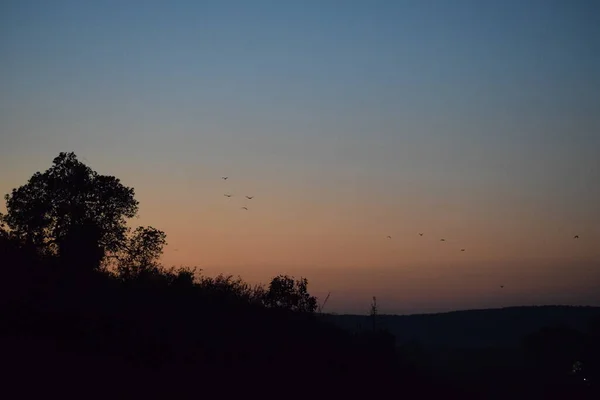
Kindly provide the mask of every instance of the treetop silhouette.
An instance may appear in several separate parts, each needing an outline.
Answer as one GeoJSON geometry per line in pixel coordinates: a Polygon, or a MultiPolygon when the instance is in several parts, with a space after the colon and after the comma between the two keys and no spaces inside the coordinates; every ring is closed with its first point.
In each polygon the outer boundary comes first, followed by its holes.
{"type": "Polygon", "coordinates": [[[34,248],[42,254],[59,256],[67,264],[82,264],[91,269],[98,269],[107,255],[123,259],[128,258],[118,255],[129,250],[128,242],[134,243],[136,249],[127,260],[140,259],[140,240],[148,247],[145,253],[146,257],[159,255],[165,242],[163,233],[153,228],[139,228],[135,231],[132,239],[128,241],[127,219],[132,218],[137,214],[139,204],[135,197],[134,189],[123,185],[118,178],[99,174],[77,159],[75,153],[61,152],[53,161],[53,165],[44,172],[36,172],[25,185],[15,189],[5,196],[7,213],[0,216],[0,221],[6,225],[11,236],[34,248]],[[145,229],[154,241],[150,246],[148,238],[143,235],[145,229]]]}
{"type": "Polygon", "coordinates": [[[292,277],[285,275],[280,275],[273,278],[265,295],[265,303],[268,307],[281,308],[295,311],[313,313],[317,308],[317,299],[309,294],[308,289],[308,282],[306,278],[296,280],[292,277]]]}

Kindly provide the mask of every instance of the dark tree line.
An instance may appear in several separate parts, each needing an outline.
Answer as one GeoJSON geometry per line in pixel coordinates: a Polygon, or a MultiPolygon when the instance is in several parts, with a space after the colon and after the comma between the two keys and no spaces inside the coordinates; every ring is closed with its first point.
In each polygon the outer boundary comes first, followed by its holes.
{"type": "MultiPolygon", "coordinates": [[[[101,175],[77,159],[75,153],[62,153],[53,160],[53,164],[47,171],[35,173],[28,182],[5,196],[7,213],[0,215],[1,237],[19,244],[40,255],[55,257],[63,267],[81,271],[95,271],[104,270],[125,281],[141,281],[155,279],[170,279],[179,284],[183,283],[194,284],[194,273],[186,268],[179,271],[164,268],[158,261],[167,242],[165,232],[150,226],[132,229],[127,226],[128,219],[136,217],[139,208],[134,189],[123,185],[119,179],[111,176],[101,175]]],[[[266,307],[281,308],[296,311],[314,312],[317,307],[316,299],[308,293],[306,279],[296,279],[286,276],[279,276],[274,278],[267,289],[253,287],[252,301],[260,300],[266,307]]],[[[210,282],[215,286],[235,287],[243,292],[250,292],[240,281],[234,283],[230,277],[220,277],[210,282]]],[[[202,282],[206,287],[206,279],[202,282]]]]}

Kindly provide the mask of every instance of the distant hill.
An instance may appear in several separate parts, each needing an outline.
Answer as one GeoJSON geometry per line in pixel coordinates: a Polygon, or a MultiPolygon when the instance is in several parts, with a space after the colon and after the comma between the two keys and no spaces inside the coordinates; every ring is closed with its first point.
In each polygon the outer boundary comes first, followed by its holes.
{"type": "MultiPolygon", "coordinates": [[[[378,325],[386,328],[395,335],[399,345],[415,341],[428,348],[478,348],[490,346],[511,347],[518,345],[524,336],[547,326],[565,325],[585,332],[592,318],[600,316],[600,307],[572,306],[524,306],[496,309],[470,310],[431,314],[399,315],[378,315],[378,325]]],[[[336,315],[326,314],[321,317],[343,328],[354,331],[371,328],[371,320],[369,316],[359,315],[336,315]]]]}

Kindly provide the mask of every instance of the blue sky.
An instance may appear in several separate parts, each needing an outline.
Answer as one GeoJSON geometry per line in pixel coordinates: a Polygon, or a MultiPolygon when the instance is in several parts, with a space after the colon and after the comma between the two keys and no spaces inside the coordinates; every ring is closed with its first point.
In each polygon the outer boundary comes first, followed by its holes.
{"type": "MultiPolygon", "coordinates": [[[[257,190],[298,207],[322,197],[325,204],[341,203],[341,208],[359,204],[372,206],[375,219],[392,214],[394,208],[419,204],[436,216],[451,207],[499,222],[527,212],[569,232],[579,229],[595,237],[600,223],[600,54],[600,6],[593,1],[189,1],[3,1],[0,8],[0,166],[3,194],[38,170],[46,167],[59,151],[74,150],[99,168],[130,180],[153,211],[176,200],[160,200],[152,187],[163,185],[195,197],[209,190],[209,178],[227,173],[252,182],[257,190]]],[[[192,262],[191,252],[180,262],[192,262]]],[[[401,215],[390,219],[402,224],[401,215]]]]}

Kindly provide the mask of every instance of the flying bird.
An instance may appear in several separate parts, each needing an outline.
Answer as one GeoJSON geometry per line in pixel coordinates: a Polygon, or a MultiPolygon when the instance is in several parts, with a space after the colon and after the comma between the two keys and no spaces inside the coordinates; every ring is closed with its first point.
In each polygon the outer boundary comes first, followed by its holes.
{"type": "Polygon", "coordinates": [[[467,249],[462,248],[464,249],[461,249],[461,252],[463,252],[467,249]]]}
{"type": "Polygon", "coordinates": [[[254,196],[245,196],[246,198],[250,200],[253,199],[254,196]]]}
{"type": "Polygon", "coordinates": [[[230,194],[224,194],[224,196],[230,198],[228,197],[232,197],[232,195],[230,194]]]}
{"type": "Polygon", "coordinates": [[[221,177],[221,179],[226,180],[228,179],[228,176],[225,176],[221,177]]]}
{"type": "Polygon", "coordinates": [[[423,233],[419,233],[419,236],[423,236],[424,234],[423,233]]]}
{"type": "Polygon", "coordinates": [[[248,210],[248,208],[246,207],[240,207],[243,208],[241,209],[248,210]]]}
{"type": "Polygon", "coordinates": [[[440,239],[440,241],[445,242],[445,239],[441,238],[443,239],[440,239]]]}
{"type": "Polygon", "coordinates": [[[579,235],[575,235],[574,238],[574,239],[578,239],[579,237],[579,235]]]}
{"type": "Polygon", "coordinates": [[[504,285],[500,285],[500,288],[504,288],[504,285]]]}
{"type": "Polygon", "coordinates": [[[391,239],[391,236],[388,235],[387,238],[390,239],[391,239]]]}

